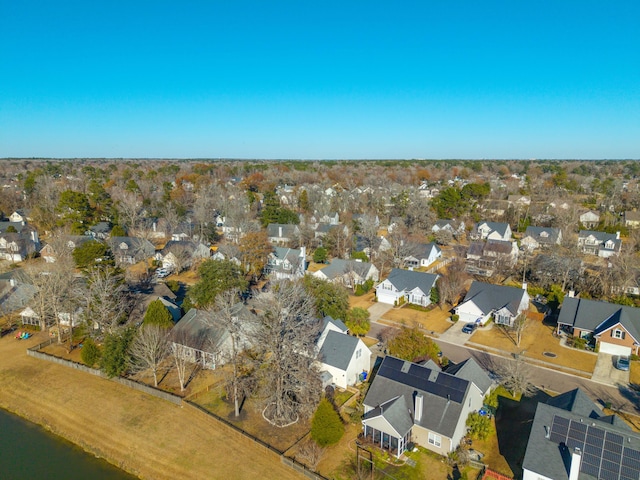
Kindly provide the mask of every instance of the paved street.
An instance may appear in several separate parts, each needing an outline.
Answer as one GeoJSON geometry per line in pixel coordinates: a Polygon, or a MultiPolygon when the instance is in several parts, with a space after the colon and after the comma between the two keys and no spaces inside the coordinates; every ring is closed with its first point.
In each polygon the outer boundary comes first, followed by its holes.
{"type": "MultiPolygon", "coordinates": [[[[613,365],[612,360],[604,359],[600,370],[596,369],[593,379],[587,379],[544,367],[528,364],[532,383],[538,387],[550,391],[560,393],[579,387],[595,401],[602,405],[610,401],[613,408],[619,409],[633,414],[640,415],[640,393],[629,388],[628,375],[618,375],[616,370],[608,365],[613,365]],[[611,384],[618,381],[617,386],[611,384]]],[[[460,331],[465,322],[457,322],[444,334],[438,338],[437,342],[445,356],[457,364],[471,356],[489,372],[497,372],[502,364],[514,360],[502,356],[474,349],[464,344],[470,337],[460,331]]],[[[368,336],[375,337],[387,326],[376,322],[391,306],[377,303],[368,308],[371,314],[371,329],[368,336]]],[[[374,354],[380,353],[376,350],[374,354]]]]}

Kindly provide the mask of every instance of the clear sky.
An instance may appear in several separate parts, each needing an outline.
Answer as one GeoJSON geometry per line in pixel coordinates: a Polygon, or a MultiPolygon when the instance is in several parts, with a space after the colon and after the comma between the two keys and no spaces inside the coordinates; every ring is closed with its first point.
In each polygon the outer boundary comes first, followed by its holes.
{"type": "Polygon", "coordinates": [[[353,158],[640,158],[640,0],[596,0],[503,1],[421,0],[416,2],[272,0],[181,1],[103,0],[56,1],[0,0],[0,157],[123,157],[348,159],[353,158]]]}

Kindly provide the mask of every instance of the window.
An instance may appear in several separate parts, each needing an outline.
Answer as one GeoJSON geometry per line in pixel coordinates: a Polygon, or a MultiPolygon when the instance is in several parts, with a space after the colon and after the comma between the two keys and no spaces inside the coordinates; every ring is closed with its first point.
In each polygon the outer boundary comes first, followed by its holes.
{"type": "Polygon", "coordinates": [[[617,329],[612,332],[612,337],[618,339],[624,339],[624,333],[622,330],[618,329],[617,329]]]}
{"type": "Polygon", "coordinates": [[[428,443],[437,447],[441,447],[441,436],[435,434],[431,432],[430,432],[428,436],[428,443]]]}
{"type": "Polygon", "coordinates": [[[362,353],[361,349],[358,349],[356,352],[356,356],[355,358],[357,359],[361,357],[361,353],[362,353]]]}

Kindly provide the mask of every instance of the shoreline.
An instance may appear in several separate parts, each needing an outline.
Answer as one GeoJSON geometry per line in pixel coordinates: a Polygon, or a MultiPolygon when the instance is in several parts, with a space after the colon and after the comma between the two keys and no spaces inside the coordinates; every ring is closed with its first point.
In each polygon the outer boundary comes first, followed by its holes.
{"type": "Polygon", "coordinates": [[[203,414],[128,388],[119,384],[66,367],[27,356],[26,349],[42,340],[39,334],[26,341],[6,336],[0,340],[0,408],[35,424],[77,446],[89,454],[105,460],[121,470],[140,478],[164,479],[183,478],[266,478],[299,479],[299,475],[259,449],[225,435],[225,431],[203,414]]]}

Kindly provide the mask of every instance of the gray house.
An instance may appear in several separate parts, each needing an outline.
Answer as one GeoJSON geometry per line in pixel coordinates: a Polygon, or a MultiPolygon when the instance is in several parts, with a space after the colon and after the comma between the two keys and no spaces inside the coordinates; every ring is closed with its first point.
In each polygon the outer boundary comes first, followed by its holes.
{"type": "Polygon", "coordinates": [[[122,264],[134,264],[142,260],[152,257],[155,252],[155,247],[148,240],[137,237],[110,237],[107,242],[117,263],[122,264]]]}
{"type": "Polygon", "coordinates": [[[562,234],[560,228],[548,227],[528,226],[521,241],[521,245],[527,248],[531,251],[540,248],[548,248],[560,244],[562,240],[562,234]]]}
{"type": "Polygon", "coordinates": [[[523,462],[523,480],[573,480],[614,479],[627,480],[640,478],[640,435],[632,430],[622,419],[615,415],[604,415],[599,406],[592,401],[579,388],[549,399],[546,403],[538,403],[523,462]]]}
{"type": "Polygon", "coordinates": [[[388,356],[383,361],[364,399],[363,433],[365,438],[399,458],[406,449],[409,442],[414,442],[424,447],[444,455],[455,450],[466,433],[466,421],[470,413],[479,410],[483,404],[483,398],[491,389],[492,381],[484,370],[471,358],[444,373],[431,361],[425,366],[388,356]]]}
{"type": "Polygon", "coordinates": [[[578,247],[583,253],[587,254],[596,255],[600,257],[607,258],[620,253],[622,243],[620,237],[620,232],[613,234],[603,232],[584,230],[580,230],[578,238],[578,247]]]}

